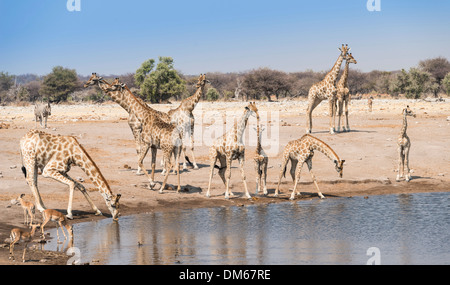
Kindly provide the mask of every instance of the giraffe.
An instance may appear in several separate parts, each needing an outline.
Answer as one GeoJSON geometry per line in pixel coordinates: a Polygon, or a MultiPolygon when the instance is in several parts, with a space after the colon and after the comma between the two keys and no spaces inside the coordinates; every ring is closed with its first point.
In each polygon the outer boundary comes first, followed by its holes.
{"type": "Polygon", "coordinates": [[[343,165],[346,160],[341,160],[331,147],[330,147],[325,143],[317,138],[308,134],[306,134],[299,139],[288,142],[283,152],[282,165],[282,170],[280,171],[278,183],[274,196],[277,198],[282,177],[285,176],[288,160],[291,160],[291,168],[290,173],[294,183],[294,188],[289,200],[294,199],[296,193],[301,194],[297,189],[297,185],[300,179],[300,175],[303,164],[306,163],[308,167],[310,174],[318,192],[318,194],[321,199],[325,198],[319,189],[318,184],[312,170],[312,159],[314,154],[314,150],[320,151],[331,160],[334,162],[336,170],[341,178],[343,174],[343,165]]]}
{"type": "MultiPolygon", "coordinates": [[[[169,110],[168,114],[170,118],[170,122],[176,125],[181,127],[182,134],[184,139],[190,138],[190,146],[191,154],[193,161],[193,165],[194,169],[198,169],[198,166],[195,160],[194,152],[194,132],[195,118],[193,112],[203,93],[206,83],[211,83],[206,78],[206,74],[201,74],[198,79],[196,86],[197,90],[191,97],[185,98],[177,108],[169,110]]],[[[183,170],[186,169],[186,144],[184,141],[183,146],[183,151],[185,160],[183,163],[183,170]]]]}
{"type": "Polygon", "coordinates": [[[343,131],[350,131],[349,123],[348,118],[348,107],[350,99],[350,94],[348,86],[348,74],[350,62],[351,63],[357,64],[357,62],[352,55],[352,53],[348,53],[345,58],[345,62],[346,61],[344,70],[338,83],[337,84],[337,93],[338,115],[338,122],[337,131],[340,132],[341,116],[342,118],[344,103],[345,105],[346,128],[343,125],[343,131]]]}
{"type": "MultiPolygon", "coordinates": [[[[132,132],[133,136],[135,140],[136,147],[136,151],[139,158],[140,153],[140,149],[142,142],[141,135],[142,129],[142,125],[136,116],[134,112],[130,112],[132,106],[127,106],[127,101],[122,101],[124,102],[118,104],[122,107],[129,113],[128,124],[132,132]]],[[[88,81],[84,85],[85,88],[90,86],[97,85],[105,94],[113,96],[118,97],[118,91],[112,92],[106,89],[116,84],[120,84],[119,78],[115,78],[114,82],[111,84],[106,81],[95,73],[92,74],[88,81]]],[[[160,117],[163,121],[169,122],[170,118],[167,113],[162,112],[154,109],[149,106],[140,98],[135,96],[136,100],[140,101],[141,104],[147,108],[149,112],[151,112],[160,117]]],[[[139,166],[136,173],[138,175],[143,175],[142,171],[139,166]]]]}
{"type": "Polygon", "coordinates": [[[341,52],[338,58],[333,67],[327,74],[323,80],[317,83],[313,84],[309,91],[308,96],[307,119],[306,133],[311,133],[312,125],[312,112],[322,100],[329,99],[330,134],[334,134],[334,126],[335,104],[337,90],[335,86],[336,84],[337,77],[339,73],[341,65],[345,57],[350,50],[347,45],[342,45],[342,47],[337,49],[341,52]]]}
{"type": "Polygon", "coordinates": [[[163,158],[165,162],[165,167],[166,173],[161,187],[158,193],[163,193],[172,164],[170,166],[170,160],[173,154],[176,161],[175,164],[177,172],[178,185],[177,190],[178,194],[181,189],[180,183],[179,162],[179,158],[182,147],[182,135],[179,128],[160,119],[159,115],[152,111],[139,100],[138,100],[125,84],[119,82],[106,89],[112,99],[128,111],[134,113],[142,125],[141,138],[142,142],[138,159],[138,165],[143,171],[149,180],[151,190],[155,186],[154,179],[157,149],[163,150],[163,158]],[[152,171],[150,176],[142,163],[150,147],[152,151],[152,171]]]}
{"type": "Polygon", "coordinates": [[[72,136],[53,135],[33,129],[26,133],[20,141],[20,147],[23,165],[22,168],[27,182],[35,198],[37,209],[42,212],[46,209],[42,200],[37,186],[38,168],[41,170],[43,177],[49,177],[69,186],[69,201],[67,211],[67,217],[72,220],[72,204],[74,189],[80,190],[94,211],[96,215],[103,215],[100,211],[94,204],[84,186],[73,179],[66,173],[70,171],[72,165],[79,166],[87,175],[103,197],[112,216],[113,220],[118,220],[119,212],[119,204],[120,194],[114,195],[111,190],[106,180],[95,163],[80,143],[72,136]]]}
{"type": "Polygon", "coordinates": [[[257,139],[257,145],[254,156],[255,166],[255,170],[257,175],[256,182],[256,195],[261,189],[263,186],[263,194],[267,196],[267,189],[266,180],[267,176],[268,156],[264,151],[261,145],[262,131],[263,133],[264,129],[260,130],[260,118],[257,112],[257,125],[256,132],[258,136],[257,139]]]}
{"type": "Polygon", "coordinates": [[[403,123],[401,131],[397,142],[398,146],[399,158],[398,175],[397,173],[396,181],[400,181],[400,180],[404,175],[404,168],[406,164],[406,170],[407,172],[405,176],[405,181],[408,182],[412,179],[411,178],[409,164],[409,153],[411,144],[410,139],[406,133],[407,127],[407,116],[416,117],[416,113],[415,115],[410,108],[408,104],[407,107],[402,111],[403,117],[403,123]]]}
{"type": "Polygon", "coordinates": [[[230,195],[234,195],[230,190],[231,166],[232,160],[238,159],[240,164],[241,175],[244,185],[246,198],[251,198],[247,188],[246,179],[244,171],[245,151],[245,146],[243,142],[243,137],[249,116],[255,113],[258,117],[258,110],[254,102],[250,102],[245,108],[244,112],[239,121],[234,123],[233,127],[225,134],[221,137],[215,140],[214,144],[210,148],[209,152],[210,168],[210,173],[208,189],[205,197],[210,197],[211,182],[213,176],[214,168],[219,168],[219,175],[226,186],[225,198],[228,199],[230,195]],[[215,165],[218,158],[222,166],[220,167],[215,165]],[[228,170],[227,176],[225,179],[225,171],[228,170]]]}
{"type": "Polygon", "coordinates": [[[373,101],[373,97],[371,95],[368,99],[368,111],[371,112],[372,112],[373,101]]]}

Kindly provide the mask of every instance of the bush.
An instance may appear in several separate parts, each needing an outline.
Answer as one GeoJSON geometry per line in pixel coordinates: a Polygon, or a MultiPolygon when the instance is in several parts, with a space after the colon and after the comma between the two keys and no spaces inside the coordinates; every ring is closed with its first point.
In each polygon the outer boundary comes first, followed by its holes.
{"type": "Polygon", "coordinates": [[[206,94],[206,99],[209,101],[214,101],[218,100],[220,95],[218,91],[214,88],[213,87],[209,88],[206,94]]]}

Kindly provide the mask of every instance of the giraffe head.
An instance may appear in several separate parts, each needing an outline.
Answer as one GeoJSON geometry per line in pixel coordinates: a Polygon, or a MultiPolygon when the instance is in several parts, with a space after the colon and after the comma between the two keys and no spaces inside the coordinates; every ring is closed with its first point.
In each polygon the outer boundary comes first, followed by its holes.
{"type": "Polygon", "coordinates": [[[404,110],[403,108],[403,115],[409,116],[416,117],[416,115],[410,108],[408,104],[407,106],[404,110]]]}
{"type": "Polygon", "coordinates": [[[337,171],[340,178],[342,178],[343,174],[343,169],[345,160],[339,160],[341,161],[335,160],[334,159],[335,167],[336,171],[337,171]]]}
{"type": "Polygon", "coordinates": [[[348,53],[346,57],[345,58],[346,62],[348,63],[352,63],[357,64],[357,63],[356,59],[352,56],[352,53],[348,53]]]}
{"type": "Polygon", "coordinates": [[[351,48],[348,47],[348,44],[345,44],[345,47],[343,43],[341,48],[339,48],[337,49],[341,52],[341,56],[345,58],[347,55],[351,48]]]}
{"type": "Polygon", "coordinates": [[[250,102],[245,108],[246,110],[251,112],[250,115],[253,115],[257,117],[255,118],[259,118],[259,115],[258,110],[256,106],[255,102],[250,102]]]}
{"type": "Polygon", "coordinates": [[[118,77],[116,77],[109,87],[106,88],[107,93],[108,92],[115,91],[122,91],[122,89],[126,87],[126,84],[120,82],[118,77]]]}
{"type": "Polygon", "coordinates": [[[197,88],[203,87],[207,84],[205,83],[210,83],[210,81],[206,79],[206,74],[201,74],[198,79],[198,81],[196,85],[197,88]]]}
{"type": "Polygon", "coordinates": [[[122,194],[116,194],[118,195],[113,195],[110,197],[106,198],[107,207],[108,207],[112,215],[113,220],[116,221],[118,220],[120,214],[119,211],[120,204],[119,202],[121,195],[122,194]]]}
{"type": "Polygon", "coordinates": [[[98,84],[99,81],[103,79],[103,77],[98,77],[96,73],[92,73],[91,77],[89,79],[84,85],[85,88],[91,86],[98,84]]]}

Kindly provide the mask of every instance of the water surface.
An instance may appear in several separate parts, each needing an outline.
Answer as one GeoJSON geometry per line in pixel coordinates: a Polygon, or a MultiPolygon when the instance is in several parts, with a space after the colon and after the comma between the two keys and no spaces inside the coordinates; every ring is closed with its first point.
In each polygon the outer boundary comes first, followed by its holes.
{"type": "MultiPolygon", "coordinates": [[[[450,264],[450,247],[448,242],[450,237],[450,192],[370,196],[367,200],[360,197],[288,202],[284,203],[235,207],[206,208],[144,214],[121,217],[118,224],[108,219],[74,225],[74,244],[80,251],[81,262],[90,262],[97,259],[104,264],[304,264],[364,264],[373,256],[367,254],[367,249],[375,247],[379,249],[379,260],[381,264],[450,264]]],[[[46,245],[46,249],[55,249],[55,242],[46,245]]]]}

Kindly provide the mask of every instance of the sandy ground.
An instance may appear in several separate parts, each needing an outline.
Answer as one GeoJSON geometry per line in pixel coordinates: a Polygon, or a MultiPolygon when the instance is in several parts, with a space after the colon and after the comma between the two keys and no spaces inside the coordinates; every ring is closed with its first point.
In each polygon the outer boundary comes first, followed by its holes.
{"type": "MultiPolygon", "coordinates": [[[[245,199],[238,163],[234,160],[232,170],[232,189],[235,196],[228,200],[223,199],[224,186],[215,170],[212,185],[212,198],[205,198],[209,176],[208,145],[232,123],[233,118],[241,115],[246,102],[212,103],[200,102],[194,112],[196,119],[196,135],[195,158],[200,168],[196,171],[190,167],[181,173],[182,194],[175,193],[176,175],[170,175],[168,180],[169,188],[162,194],[148,188],[147,177],[136,175],[137,159],[133,137],[127,123],[128,114],[115,103],[99,105],[63,105],[53,106],[46,131],[53,134],[75,135],[99,167],[115,193],[122,193],[120,213],[126,215],[145,212],[173,210],[187,208],[286,202],[293,188],[289,173],[282,181],[281,194],[278,198],[273,197],[280,170],[280,157],[287,142],[301,137],[305,132],[306,101],[257,102],[265,130],[263,134],[263,147],[269,155],[268,184],[269,196],[255,196],[255,172],[252,158],[256,143],[254,127],[256,119],[250,118],[246,134],[246,159],[245,170],[252,199],[245,199]]],[[[321,103],[313,113],[313,135],[328,143],[341,158],[346,160],[343,178],[339,178],[331,161],[317,151],[313,160],[313,169],[323,194],[328,198],[357,195],[370,195],[435,191],[450,191],[450,154],[446,149],[450,140],[450,99],[443,102],[429,102],[421,100],[374,99],[373,112],[367,112],[367,100],[354,100],[350,106],[350,121],[351,131],[329,135],[328,130],[327,102],[321,103]],[[401,111],[408,104],[418,117],[408,117],[408,134],[412,143],[410,159],[413,180],[396,182],[398,162],[397,139],[402,123],[401,111]]],[[[19,149],[19,139],[30,129],[35,127],[32,106],[24,107],[0,107],[0,229],[0,264],[23,264],[19,261],[8,261],[9,247],[4,241],[13,227],[24,227],[22,209],[10,202],[24,192],[27,201],[35,201],[21,171],[22,166],[19,149]]],[[[76,192],[74,196],[74,223],[110,217],[104,201],[85,174],[76,166],[68,174],[75,179],[82,178],[95,203],[106,216],[100,217],[95,216],[81,193],[76,192]]],[[[39,189],[46,207],[60,210],[65,213],[68,200],[68,190],[66,186],[53,180],[39,176],[39,189]]],[[[27,264],[65,264],[68,257],[63,253],[43,251],[31,248],[27,264]]],[[[317,199],[316,190],[305,166],[301,178],[300,189],[302,196],[296,199],[317,199]]],[[[156,181],[162,181],[160,164],[161,152],[158,151],[156,181]]],[[[157,105],[153,108],[165,111],[178,105],[157,105]]],[[[23,246],[16,247],[16,258],[20,259],[23,246]]],[[[150,169],[150,154],[143,163],[150,169]]],[[[36,219],[42,219],[39,212],[36,219]]]]}

